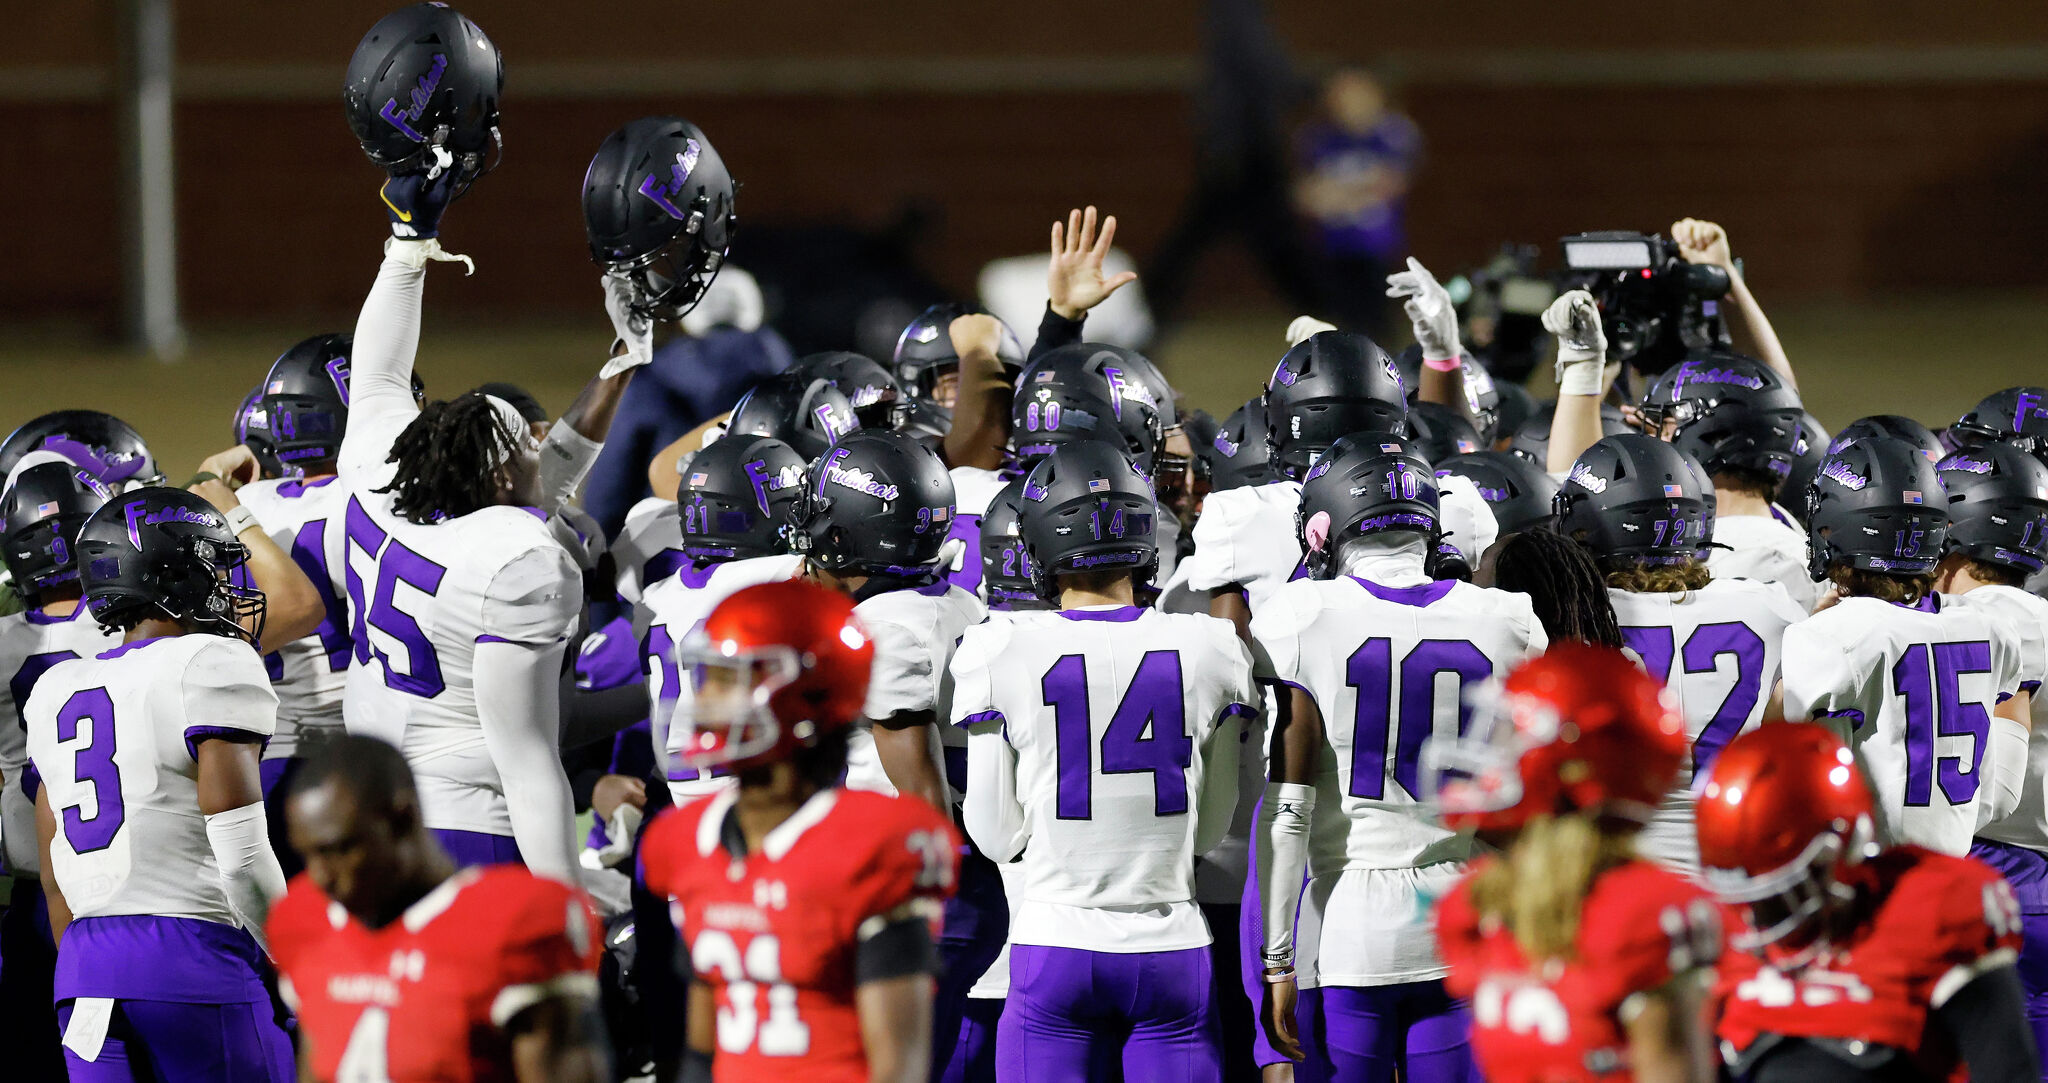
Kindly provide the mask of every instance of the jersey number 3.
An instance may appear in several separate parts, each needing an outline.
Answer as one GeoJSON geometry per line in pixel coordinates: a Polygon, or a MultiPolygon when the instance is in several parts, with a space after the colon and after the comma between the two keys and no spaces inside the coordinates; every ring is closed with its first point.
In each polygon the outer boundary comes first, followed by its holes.
{"type": "Polygon", "coordinates": [[[73,745],[73,779],[80,789],[90,789],[92,813],[87,815],[82,793],[79,802],[60,808],[63,834],[75,853],[82,854],[100,851],[111,845],[125,818],[121,776],[115,759],[116,737],[113,702],[104,687],[75,692],[65,703],[56,716],[56,731],[59,742],[73,745]]]}

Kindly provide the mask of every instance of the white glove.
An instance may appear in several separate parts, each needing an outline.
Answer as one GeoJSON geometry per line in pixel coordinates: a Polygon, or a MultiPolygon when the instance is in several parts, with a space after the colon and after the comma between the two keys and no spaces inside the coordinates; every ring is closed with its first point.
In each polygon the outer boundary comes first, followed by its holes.
{"type": "Polygon", "coordinates": [[[1542,315],[1542,325],[1558,339],[1557,378],[1561,394],[1603,394],[1606,342],[1596,303],[1588,291],[1576,289],[1559,296],[1542,315]]]}
{"type": "Polygon", "coordinates": [[[1387,276],[1387,297],[1402,298],[1405,310],[1411,321],[1415,338],[1422,348],[1424,360],[1446,360],[1459,358],[1461,349],[1456,313],[1448,293],[1419,261],[1409,256],[1406,271],[1387,276]]]}
{"type": "Polygon", "coordinates": [[[1286,338],[1290,348],[1320,332],[1337,330],[1337,325],[1305,315],[1296,318],[1287,327],[1286,338]]]}
{"type": "Polygon", "coordinates": [[[652,322],[647,316],[634,313],[628,305],[634,291],[631,283],[624,276],[607,273],[602,276],[602,286],[605,292],[605,307],[617,336],[614,347],[623,342],[627,351],[607,360],[600,373],[600,378],[610,378],[620,373],[649,363],[652,359],[652,322]]]}

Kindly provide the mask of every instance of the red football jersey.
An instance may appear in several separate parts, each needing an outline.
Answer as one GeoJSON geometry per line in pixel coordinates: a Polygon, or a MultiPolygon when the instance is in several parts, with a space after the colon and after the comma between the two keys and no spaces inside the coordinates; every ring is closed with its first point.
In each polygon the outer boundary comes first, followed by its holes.
{"type": "Polygon", "coordinates": [[[302,875],[273,910],[267,925],[271,949],[295,1009],[316,1080],[375,1079],[403,1083],[481,1083],[513,1079],[501,1027],[522,1009],[560,991],[595,996],[603,930],[579,893],[564,884],[534,876],[520,865],[463,869],[380,930],[364,927],[302,875]]]}
{"type": "Polygon", "coordinates": [[[834,788],[820,792],[767,836],[759,850],[737,860],[721,840],[734,792],[711,795],[664,813],[646,832],[641,849],[642,874],[650,889],[667,897],[696,974],[712,988],[717,1003],[714,1075],[719,1081],[798,1078],[808,1083],[857,1083],[869,1078],[854,997],[856,946],[878,919],[913,913],[928,917],[936,934],[941,899],[952,892],[960,845],[951,823],[923,800],[834,788]]]}
{"type": "Polygon", "coordinates": [[[1931,1078],[1946,1076],[1959,1062],[1946,1039],[1928,1029],[1932,1011],[1982,972],[2015,962],[2021,939],[2020,910],[2007,882],[1997,872],[1973,859],[1947,856],[1915,846],[1899,846],[1851,870],[1850,878],[1861,894],[1852,930],[1803,967],[1781,970],[1748,952],[1731,952],[1724,961],[1715,992],[1719,1010],[1718,1037],[1737,1056],[1765,1034],[1849,1040],[1891,1046],[1911,1053],[1931,1078]]]}
{"type": "Polygon", "coordinates": [[[1481,918],[1472,901],[1470,875],[1439,903],[1436,918],[1440,951],[1450,968],[1447,990],[1471,1001],[1473,1050],[1485,1075],[1493,1083],[1559,1083],[1585,1080],[1618,1081],[1632,1078],[1623,1016],[1631,996],[1657,988],[1685,971],[1712,966],[1720,950],[1722,922],[1717,907],[1693,884],[1646,861],[1633,861],[1599,874],[1583,903],[1573,958],[1532,966],[1512,934],[1498,922],[1481,918]]]}

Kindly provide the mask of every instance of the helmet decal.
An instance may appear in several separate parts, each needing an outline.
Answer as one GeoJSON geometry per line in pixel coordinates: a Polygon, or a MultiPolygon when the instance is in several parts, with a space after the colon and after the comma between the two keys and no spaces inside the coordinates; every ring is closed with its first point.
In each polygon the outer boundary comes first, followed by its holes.
{"type": "Polygon", "coordinates": [[[1845,488],[1855,491],[1861,491],[1870,483],[1866,476],[1857,473],[1844,460],[1832,459],[1822,469],[1821,476],[1831,480],[1845,488]]]}
{"type": "Polygon", "coordinates": [[[324,369],[332,380],[343,406],[348,406],[350,401],[349,388],[349,380],[351,372],[351,366],[349,358],[343,355],[339,355],[326,362],[324,369]]]}
{"type": "MultiPolygon", "coordinates": [[[[781,491],[801,483],[801,470],[794,466],[787,466],[778,472],[772,470],[766,462],[755,459],[744,463],[744,471],[752,484],[757,505],[764,516],[772,514],[768,493],[781,491]]],[[[706,474],[694,474],[691,482],[697,486],[705,483],[706,474]]]]}
{"type": "Polygon", "coordinates": [[[1574,464],[1566,481],[1577,484],[1594,493],[1603,493],[1607,489],[1608,483],[1606,479],[1597,475],[1587,463],[1582,461],[1574,464]]]}
{"type": "Polygon", "coordinates": [[[685,221],[689,218],[689,212],[677,206],[672,200],[686,190],[689,176],[695,169],[701,153],[701,146],[695,138],[686,139],[684,148],[675,154],[675,162],[670,168],[670,181],[665,187],[661,184],[662,174],[658,172],[652,173],[642,180],[637,190],[655,203],[675,219],[685,221]]]}
{"type": "Polygon", "coordinates": [[[449,67],[446,53],[435,53],[426,72],[420,78],[417,86],[409,94],[410,105],[401,112],[398,108],[398,98],[387,99],[378,115],[398,129],[414,142],[423,143],[427,140],[414,126],[426,109],[449,67]]]}

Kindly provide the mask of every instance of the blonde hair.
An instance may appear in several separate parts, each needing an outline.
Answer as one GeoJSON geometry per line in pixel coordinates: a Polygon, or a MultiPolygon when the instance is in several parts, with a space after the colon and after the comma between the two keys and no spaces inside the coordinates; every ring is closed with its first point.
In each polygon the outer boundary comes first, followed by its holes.
{"type": "Polygon", "coordinates": [[[1867,597],[1903,605],[1912,605],[1935,591],[1933,574],[1908,575],[1857,569],[1841,563],[1829,567],[1828,575],[1842,595],[1850,597],[1867,597]]]}
{"type": "Polygon", "coordinates": [[[1636,563],[1610,565],[1603,569],[1607,586],[1632,593],[1675,593],[1701,590],[1711,581],[1711,575],[1705,563],[1697,558],[1690,558],[1681,563],[1656,565],[1636,563]]]}
{"type": "Polygon", "coordinates": [[[1514,937],[1526,957],[1533,962],[1573,959],[1583,903],[1598,874],[1633,859],[1636,829],[1604,826],[1596,817],[1583,811],[1536,817],[1523,827],[1505,853],[1476,875],[1471,895],[1482,918],[1499,921],[1514,937]]]}

